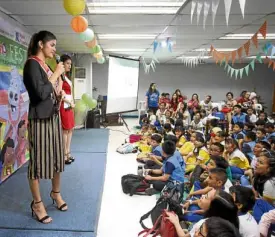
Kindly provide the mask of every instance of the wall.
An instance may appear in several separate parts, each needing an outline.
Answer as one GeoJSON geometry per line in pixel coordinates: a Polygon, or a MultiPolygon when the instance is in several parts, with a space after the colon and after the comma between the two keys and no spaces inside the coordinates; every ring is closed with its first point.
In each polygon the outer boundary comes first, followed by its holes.
{"type": "MultiPolygon", "coordinates": [[[[242,90],[252,90],[256,89],[256,91],[263,99],[270,112],[272,108],[273,89],[275,82],[274,80],[275,74],[272,70],[267,68],[267,65],[256,64],[254,73],[252,70],[249,76],[245,76],[241,79],[236,80],[227,76],[223,68],[214,64],[205,64],[193,69],[186,68],[183,64],[172,64],[168,65],[164,64],[162,65],[156,65],[156,71],[149,74],[145,74],[142,64],[140,68],[139,89],[139,96],[138,100],[144,100],[145,94],[148,89],[150,83],[152,82],[156,83],[160,92],[166,92],[173,93],[177,88],[181,89],[182,93],[190,98],[193,93],[198,93],[201,99],[208,94],[212,95],[214,101],[225,100],[225,95],[228,91],[232,91],[236,97],[238,96],[242,90]]],[[[108,64],[101,65],[97,64],[93,64],[93,86],[98,88],[97,96],[98,94],[107,95],[108,71],[108,64]]],[[[242,67],[245,65],[236,65],[236,67],[242,67]]]]}

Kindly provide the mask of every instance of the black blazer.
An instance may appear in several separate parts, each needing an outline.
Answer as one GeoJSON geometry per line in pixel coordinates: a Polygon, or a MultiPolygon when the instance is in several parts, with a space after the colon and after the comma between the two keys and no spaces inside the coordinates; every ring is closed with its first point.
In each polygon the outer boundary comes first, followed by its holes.
{"type": "Polygon", "coordinates": [[[37,61],[33,59],[29,59],[26,63],[24,68],[23,75],[23,81],[30,98],[29,111],[29,119],[44,119],[49,118],[54,115],[55,111],[54,89],[53,88],[52,83],[48,80],[48,76],[44,70],[37,61]]]}

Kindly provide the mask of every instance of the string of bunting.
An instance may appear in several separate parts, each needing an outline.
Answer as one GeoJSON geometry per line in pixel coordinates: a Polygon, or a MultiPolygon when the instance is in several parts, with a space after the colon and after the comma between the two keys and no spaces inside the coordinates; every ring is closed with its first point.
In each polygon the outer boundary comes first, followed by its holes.
{"type": "Polygon", "coordinates": [[[153,57],[150,63],[151,64],[147,64],[144,57],[141,58],[141,59],[144,69],[145,73],[148,74],[148,72],[149,74],[151,67],[154,72],[155,72],[156,67],[156,63],[158,63],[160,62],[156,59],[158,58],[153,57]]]}
{"type": "Polygon", "coordinates": [[[97,41],[96,37],[93,30],[89,28],[88,27],[88,22],[86,18],[80,15],[84,12],[86,5],[86,0],[63,0],[63,4],[64,8],[68,14],[72,15],[73,17],[71,21],[71,27],[73,31],[79,34],[80,39],[84,41],[85,45],[90,49],[92,54],[96,59],[99,64],[103,64],[105,62],[105,58],[102,52],[102,50],[100,46],[97,41]]]}
{"type": "Polygon", "coordinates": [[[198,56],[193,57],[189,57],[185,56],[180,57],[185,66],[190,68],[194,68],[196,67],[203,62],[203,57],[205,56],[206,52],[207,51],[201,51],[198,56]]]}
{"type": "MultiPolygon", "coordinates": [[[[258,61],[259,63],[263,63],[260,52],[258,53],[255,59],[254,59],[246,66],[242,68],[238,69],[234,68],[228,64],[225,64],[225,65],[224,69],[227,70],[227,74],[232,77],[235,75],[236,80],[237,80],[239,76],[241,80],[245,71],[246,75],[247,76],[248,76],[250,71],[250,69],[255,70],[255,62],[258,61]]],[[[224,61],[222,61],[221,64],[221,65],[226,62],[224,61]]]]}
{"type": "Polygon", "coordinates": [[[210,48],[210,53],[216,62],[217,63],[218,63],[224,60],[227,64],[230,59],[232,61],[232,65],[234,64],[237,58],[237,55],[240,61],[243,55],[243,51],[245,51],[246,56],[249,56],[250,51],[251,41],[255,46],[257,49],[259,45],[258,40],[258,34],[260,34],[262,35],[264,39],[266,39],[267,31],[267,21],[264,22],[264,23],[256,33],[252,36],[250,40],[249,40],[239,48],[236,50],[232,51],[228,53],[221,52],[217,51],[212,44],[210,48]]]}
{"type": "MultiPolygon", "coordinates": [[[[201,12],[203,12],[203,28],[205,29],[206,22],[210,9],[211,8],[212,18],[212,23],[214,27],[218,6],[219,7],[220,0],[210,0],[192,0],[191,9],[191,24],[193,20],[193,16],[196,9],[197,21],[197,25],[199,24],[201,12]],[[211,7],[211,3],[212,3],[212,7],[211,7]]],[[[224,0],[226,22],[228,26],[230,12],[231,10],[232,0],[224,0]]],[[[244,15],[246,0],[239,0],[239,3],[241,10],[243,18],[244,18],[244,15]]]]}

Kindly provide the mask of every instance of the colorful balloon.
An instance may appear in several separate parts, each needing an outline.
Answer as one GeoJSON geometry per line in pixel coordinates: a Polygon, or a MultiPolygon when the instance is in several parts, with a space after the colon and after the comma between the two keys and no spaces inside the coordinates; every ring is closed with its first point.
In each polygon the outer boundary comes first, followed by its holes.
{"type": "Polygon", "coordinates": [[[96,58],[96,59],[104,57],[103,56],[103,54],[101,50],[99,53],[96,53],[92,55],[96,58]]]}
{"type": "Polygon", "coordinates": [[[95,99],[91,99],[88,104],[88,106],[91,110],[92,109],[96,108],[97,104],[97,101],[95,99]]]}
{"type": "Polygon", "coordinates": [[[88,42],[94,39],[95,35],[94,37],[94,33],[93,30],[92,30],[88,28],[85,30],[85,31],[79,34],[80,38],[85,42],[88,42]]]}
{"type": "Polygon", "coordinates": [[[77,33],[81,33],[87,30],[88,26],[88,22],[86,18],[82,16],[78,16],[74,17],[71,21],[71,28],[77,33]]]}
{"type": "Polygon", "coordinates": [[[105,62],[105,58],[103,56],[102,58],[98,58],[97,61],[99,64],[104,64],[105,62]]]}
{"type": "Polygon", "coordinates": [[[93,40],[86,42],[85,41],[85,45],[89,48],[92,48],[96,46],[97,45],[97,41],[95,37],[93,40]]]}
{"type": "Polygon", "coordinates": [[[76,102],[75,109],[77,112],[82,112],[82,113],[86,111],[87,107],[83,100],[80,100],[76,102]]]}
{"type": "Polygon", "coordinates": [[[95,54],[99,53],[101,50],[101,49],[100,45],[96,45],[96,46],[92,48],[92,53],[95,54]]]}
{"type": "Polygon", "coordinates": [[[84,12],[86,4],[86,1],[84,0],[63,0],[63,5],[65,10],[66,10],[68,14],[75,16],[80,15],[84,12]]]}

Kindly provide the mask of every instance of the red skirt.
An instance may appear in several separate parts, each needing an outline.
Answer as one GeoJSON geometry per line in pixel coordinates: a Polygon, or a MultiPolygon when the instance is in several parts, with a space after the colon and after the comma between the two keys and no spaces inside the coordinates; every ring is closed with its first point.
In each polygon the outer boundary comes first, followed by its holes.
{"type": "Polygon", "coordinates": [[[71,109],[64,109],[64,102],[62,102],[61,105],[60,109],[60,113],[62,128],[65,130],[69,130],[73,129],[75,125],[74,118],[74,114],[73,109],[69,108],[71,109]]]}

